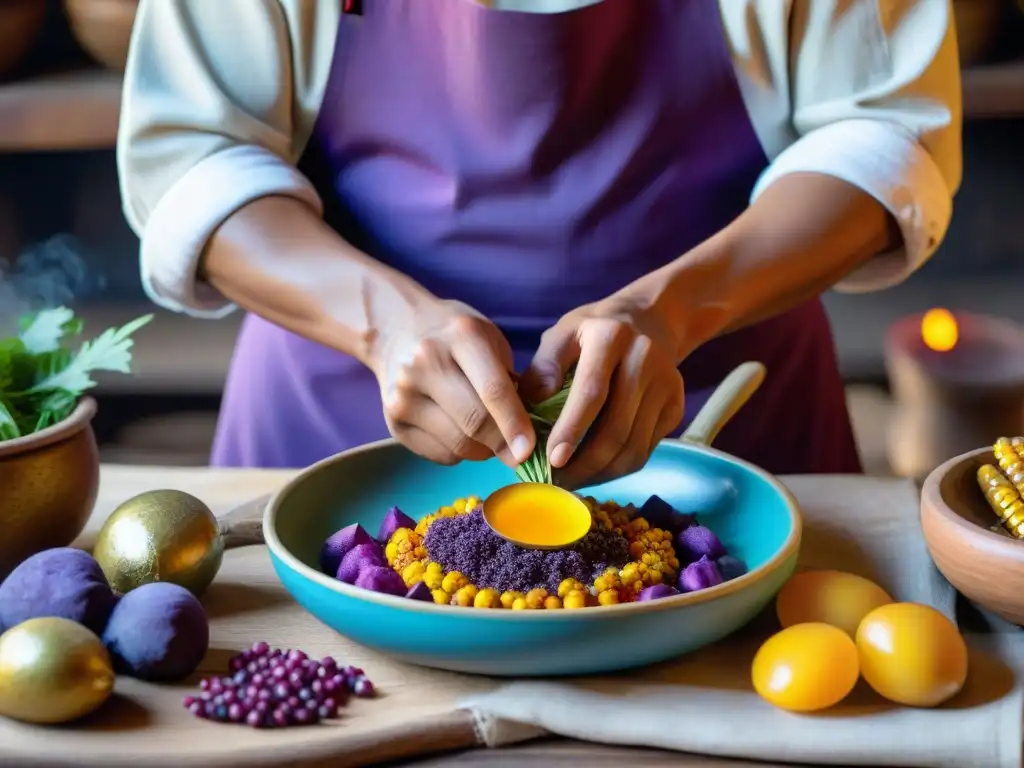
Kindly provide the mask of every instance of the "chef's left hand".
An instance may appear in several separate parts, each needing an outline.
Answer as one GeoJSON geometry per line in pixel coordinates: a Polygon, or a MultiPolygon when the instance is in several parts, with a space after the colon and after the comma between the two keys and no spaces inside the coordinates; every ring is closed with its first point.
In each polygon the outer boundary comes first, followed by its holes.
{"type": "Polygon", "coordinates": [[[528,400],[536,402],[558,391],[572,365],[577,367],[565,407],[548,439],[548,454],[552,467],[560,469],[559,484],[570,489],[603,482],[642,469],[659,441],[671,433],[682,420],[684,404],[683,380],[677,368],[678,343],[666,321],[646,301],[623,292],[569,312],[542,336],[539,350],[519,385],[528,400]]]}

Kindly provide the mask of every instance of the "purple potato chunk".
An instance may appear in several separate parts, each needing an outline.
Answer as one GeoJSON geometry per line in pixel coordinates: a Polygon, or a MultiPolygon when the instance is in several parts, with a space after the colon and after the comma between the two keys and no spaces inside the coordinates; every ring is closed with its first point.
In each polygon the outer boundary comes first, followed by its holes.
{"type": "Polygon", "coordinates": [[[381,524],[377,539],[380,543],[385,544],[388,542],[395,531],[401,528],[407,528],[415,531],[416,521],[411,518],[404,513],[395,505],[386,514],[381,524]]]}
{"type": "Polygon", "coordinates": [[[10,628],[33,618],[54,617],[67,619],[83,625],[98,635],[102,633],[116,602],[116,598],[99,564],[85,551],[73,548],[54,548],[36,554],[19,564],[0,585],[0,626],[10,628]]]}
{"type": "Polygon", "coordinates": [[[368,566],[361,571],[355,581],[355,586],[380,593],[401,596],[405,596],[407,590],[401,576],[394,570],[386,566],[368,566]]]}
{"type": "Polygon", "coordinates": [[[103,634],[103,640],[118,672],[147,681],[163,682],[178,681],[188,677],[198,668],[208,649],[210,637],[208,620],[202,605],[187,589],[168,582],[155,582],[138,587],[127,594],[118,602],[103,634]]]}
{"type": "Polygon", "coordinates": [[[705,556],[710,559],[714,560],[727,554],[726,549],[716,535],[708,528],[702,525],[697,525],[681,530],[676,539],[676,545],[677,557],[684,562],[694,562],[705,556]]]}
{"type": "Polygon", "coordinates": [[[702,556],[699,560],[688,565],[679,576],[679,587],[682,592],[693,592],[698,591],[722,584],[724,580],[719,572],[715,563],[706,556],[702,556]]]}
{"type": "Polygon", "coordinates": [[[431,591],[424,582],[420,581],[411,587],[406,594],[406,597],[411,599],[429,602],[433,602],[433,597],[431,591]]]}
{"type": "Polygon", "coordinates": [[[356,546],[343,557],[336,573],[336,578],[345,583],[354,584],[361,571],[369,567],[386,565],[384,555],[378,543],[374,542],[356,546]]]}
{"type": "Polygon", "coordinates": [[[727,554],[718,558],[716,561],[717,568],[724,581],[729,581],[745,574],[749,571],[745,562],[733,556],[727,554]]]}
{"type": "Polygon", "coordinates": [[[345,555],[355,547],[361,544],[372,544],[374,540],[366,530],[359,524],[353,524],[341,529],[327,539],[321,550],[320,563],[322,571],[330,576],[336,574],[342,560],[345,555]]]}
{"type": "Polygon", "coordinates": [[[637,595],[637,602],[654,600],[681,594],[678,590],[667,584],[656,584],[645,588],[637,595]]]}
{"type": "Polygon", "coordinates": [[[652,527],[669,531],[675,535],[684,529],[697,524],[695,515],[681,513],[657,495],[651,495],[638,511],[638,516],[645,518],[652,527]]]}

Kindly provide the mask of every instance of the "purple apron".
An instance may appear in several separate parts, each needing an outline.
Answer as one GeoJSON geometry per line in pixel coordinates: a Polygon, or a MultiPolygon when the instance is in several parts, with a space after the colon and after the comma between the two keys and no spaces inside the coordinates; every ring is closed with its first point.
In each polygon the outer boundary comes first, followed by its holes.
{"type": "MultiPolygon", "coordinates": [[[[301,166],[326,200],[326,219],[352,244],[410,276],[441,297],[466,301],[492,319],[510,339],[520,371],[527,365],[541,334],[565,312],[608,295],[683,254],[731,222],[745,209],[753,183],[768,163],[741,100],[715,0],[608,0],[571,12],[551,15],[496,11],[467,0],[366,0],[362,15],[343,15],[331,74],[316,128],[301,166]]],[[[341,450],[388,436],[374,374],[350,358],[249,315],[239,338],[220,416],[212,463],[221,466],[302,467],[341,450]]],[[[768,366],[766,383],[721,435],[715,445],[777,473],[860,471],[826,314],[817,299],[781,316],[708,343],[682,365],[690,419],[718,382],[736,365],[750,358],[768,366]]]]}

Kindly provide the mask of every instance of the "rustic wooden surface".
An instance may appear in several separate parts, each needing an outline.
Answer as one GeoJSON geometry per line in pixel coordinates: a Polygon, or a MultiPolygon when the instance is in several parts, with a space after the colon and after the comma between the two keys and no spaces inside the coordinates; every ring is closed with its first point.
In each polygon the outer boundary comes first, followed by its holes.
{"type": "MultiPolygon", "coordinates": [[[[347,642],[299,608],[277,583],[264,548],[250,547],[227,552],[222,572],[203,600],[211,618],[212,646],[200,673],[219,673],[232,653],[258,639],[305,649],[314,655],[331,655],[363,667],[385,693],[380,700],[356,701],[341,720],[319,728],[269,732],[214,724],[194,719],[180,707],[187,686],[153,686],[122,678],[118,681],[117,698],[83,726],[55,730],[0,723],[0,764],[105,766],[146,764],[150,768],[184,765],[224,766],[241,764],[327,766],[377,765],[482,766],[619,765],[626,761],[641,765],[751,765],[755,763],[555,740],[545,740],[499,750],[474,749],[476,735],[469,715],[454,708],[457,698],[495,686],[491,680],[396,664],[376,653],[347,642]]],[[[87,546],[104,520],[119,503],[140,492],[169,486],[195,493],[221,515],[255,497],[275,490],[293,474],[286,471],[242,471],[105,466],[96,511],[78,544],[87,546]]],[[[851,507],[856,504],[850,483],[867,483],[865,502],[876,506],[882,498],[870,499],[872,493],[890,494],[888,481],[812,477],[787,479],[789,486],[807,508],[851,507]]]]}

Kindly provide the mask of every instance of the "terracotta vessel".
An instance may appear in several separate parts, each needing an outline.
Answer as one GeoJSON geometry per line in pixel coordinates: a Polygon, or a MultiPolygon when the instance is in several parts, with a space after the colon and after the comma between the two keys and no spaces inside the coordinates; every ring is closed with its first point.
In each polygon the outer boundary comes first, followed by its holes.
{"type": "Polygon", "coordinates": [[[60,423],[34,434],[0,443],[0,581],[27,557],[46,549],[68,545],[81,533],[94,507],[99,485],[99,454],[91,423],[98,407],[92,398],[84,398],[69,417],[60,423]]]}
{"type": "Polygon", "coordinates": [[[46,0],[0,0],[0,77],[7,75],[22,59],[34,43],[45,21],[47,8],[46,0]]]}
{"type": "Polygon", "coordinates": [[[73,34],[80,45],[93,59],[112,70],[123,71],[126,64],[131,33],[138,6],[138,0],[64,0],[64,8],[73,34]]]}
{"type": "Polygon", "coordinates": [[[995,464],[991,447],[968,452],[946,462],[935,469],[924,482],[921,501],[921,526],[928,549],[935,564],[948,581],[969,599],[1013,623],[1024,625],[1024,542],[990,530],[998,521],[984,497],[976,479],[977,469],[984,464],[995,464]]]}

